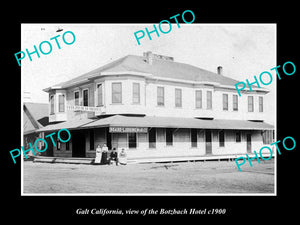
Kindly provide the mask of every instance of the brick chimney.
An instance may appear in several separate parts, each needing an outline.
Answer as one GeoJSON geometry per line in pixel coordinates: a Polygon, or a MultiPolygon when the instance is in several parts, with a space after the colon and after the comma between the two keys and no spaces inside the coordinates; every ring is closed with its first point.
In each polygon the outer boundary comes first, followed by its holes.
{"type": "Polygon", "coordinates": [[[223,67],[222,66],[218,66],[217,68],[217,72],[219,75],[223,75],[223,67]]]}
{"type": "Polygon", "coordinates": [[[153,55],[151,51],[146,51],[148,52],[144,52],[143,55],[145,58],[146,56],[146,62],[151,65],[152,65],[153,61],[153,55]]]}

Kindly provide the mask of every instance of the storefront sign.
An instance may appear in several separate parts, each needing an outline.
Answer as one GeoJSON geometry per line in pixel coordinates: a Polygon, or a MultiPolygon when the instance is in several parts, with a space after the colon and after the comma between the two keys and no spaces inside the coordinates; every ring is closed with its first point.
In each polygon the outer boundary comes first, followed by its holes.
{"type": "Polygon", "coordinates": [[[101,107],[95,107],[83,106],[71,105],[67,105],[67,110],[75,111],[79,110],[77,111],[87,111],[100,112],[102,111],[101,107]]]}
{"type": "Polygon", "coordinates": [[[109,132],[112,133],[147,133],[148,129],[145,127],[109,127],[109,132]]]}

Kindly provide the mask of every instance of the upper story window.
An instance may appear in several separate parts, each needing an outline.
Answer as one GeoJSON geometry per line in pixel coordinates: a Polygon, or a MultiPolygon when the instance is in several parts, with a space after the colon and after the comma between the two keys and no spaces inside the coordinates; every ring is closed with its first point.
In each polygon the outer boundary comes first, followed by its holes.
{"type": "Polygon", "coordinates": [[[140,103],[140,84],[138,83],[133,83],[133,103],[138,104],[140,103]]]}
{"type": "Polygon", "coordinates": [[[261,95],[259,98],[259,112],[263,112],[263,98],[261,95]]]}
{"type": "Polygon", "coordinates": [[[212,109],[212,91],[207,91],[207,109],[212,109]]]}
{"type": "Polygon", "coordinates": [[[79,91],[75,91],[74,94],[74,104],[77,106],[79,106],[79,91]]]}
{"type": "Polygon", "coordinates": [[[228,110],[228,94],[223,94],[223,110],[229,111],[228,110]]]}
{"type": "Polygon", "coordinates": [[[238,95],[233,95],[233,111],[238,111],[238,95]]]}
{"type": "Polygon", "coordinates": [[[83,92],[83,106],[88,106],[88,89],[84,89],[83,92]]]}
{"type": "Polygon", "coordinates": [[[195,93],[195,107],[199,109],[200,108],[202,108],[202,91],[200,90],[196,90],[195,93]]]}
{"type": "Polygon", "coordinates": [[[97,106],[103,106],[103,84],[101,83],[102,84],[97,84],[97,106]]]}
{"type": "Polygon", "coordinates": [[[50,114],[54,114],[54,95],[51,95],[50,98],[50,114]]]}
{"type": "Polygon", "coordinates": [[[175,90],[175,107],[182,107],[182,90],[177,88],[175,90]]]}
{"type": "Polygon", "coordinates": [[[122,103],[122,83],[120,82],[114,82],[116,83],[112,83],[112,103],[122,103]]]}
{"type": "Polygon", "coordinates": [[[254,112],[254,103],[253,96],[248,96],[248,112],[254,112]]]}
{"type": "Polygon", "coordinates": [[[59,112],[65,112],[65,96],[63,95],[59,95],[59,112]]]}
{"type": "Polygon", "coordinates": [[[164,87],[157,87],[157,105],[160,106],[164,106],[164,87]]]}

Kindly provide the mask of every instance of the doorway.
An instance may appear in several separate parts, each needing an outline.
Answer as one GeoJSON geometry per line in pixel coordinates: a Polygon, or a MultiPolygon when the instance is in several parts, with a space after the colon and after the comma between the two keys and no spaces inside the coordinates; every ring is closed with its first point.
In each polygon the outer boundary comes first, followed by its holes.
{"type": "Polygon", "coordinates": [[[79,130],[76,130],[71,132],[72,140],[72,157],[85,157],[86,151],[85,146],[86,142],[85,137],[85,133],[83,131],[79,130]]]}
{"type": "Polygon", "coordinates": [[[148,138],[149,144],[149,148],[156,148],[156,128],[150,128],[148,132],[148,138]]]}
{"type": "Polygon", "coordinates": [[[191,147],[193,148],[197,148],[197,129],[191,129],[191,147]]]}
{"type": "Polygon", "coordinates": [[[247,148],[247,153],[251,153],[251,134],[247,134],[246,136],[247,148]]]}
{"type": "Polygon", "coordinates": [[[211,130],[205,130],[205,136],[206,150],[206,154],[212,154],[212,143],[211,130]]]}
{"type": "Polygon", "coordinates": [[[109,132],[109,127],[104,128],[107,130],[105,130],[106,134],[106,146],[109,148],[107,149],[112,149],[112,133],[109,132]]]}

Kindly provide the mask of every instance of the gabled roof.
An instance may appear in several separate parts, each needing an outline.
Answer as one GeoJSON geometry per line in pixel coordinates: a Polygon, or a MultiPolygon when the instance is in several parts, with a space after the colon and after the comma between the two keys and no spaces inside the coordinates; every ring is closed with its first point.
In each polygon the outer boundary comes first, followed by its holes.
{"type": "Polygon", "coordinates": [[[49,107],[47,103],[24,103],[23,106],[23,128],[24,134],[26,134],[34,132],[38,129],[43,127],[49,124],[48,110],[48,106],[49,107]]]}
{"type": "MultiPolygon", "coordinates": [[[[145,74],[150,74],[156,77],[159,77],[167,79],[176,79],[184,81],[196,82],[200,82],[217,83],[223,85],[235,87],[233,86],[239,81],[216,73],[187,64],[166,60],[154,58],[151,65],[147,62],[147,58],[144,56],[128,55],[105,65],[82,75],[70,80],[54,85],[51,89],[60,88],[66,88],[72,85],[83,83],[88,81],[88,79],[92,79],[100,76],[104,74],[113,73],[117,73],[119,72],[124,73],[128,72],[129,74],[133,72],[145,74]]],[[[49,91],[52,87],[45,89],[43,91],[49,91]]],[[[265,91],[262,88],[261,91],[265,91]]]]}

